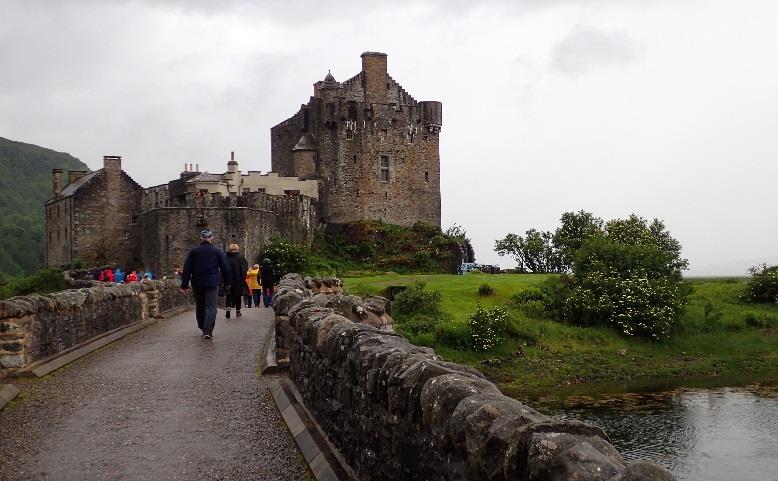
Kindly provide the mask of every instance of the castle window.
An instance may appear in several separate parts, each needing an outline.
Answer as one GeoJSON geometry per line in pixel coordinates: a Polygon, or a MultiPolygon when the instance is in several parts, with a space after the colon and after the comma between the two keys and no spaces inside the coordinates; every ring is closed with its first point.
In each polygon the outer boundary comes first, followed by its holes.
{"type": "Polygon", "coordinates": [[[138,218],[138,216],[137,215],[133,215],[131,219],[131,224],[137,224],[138,218]]]}
{"type": "Polygon", "coordinates": [[[257,191],[259,193],[265,193],[265,188],[258,188],[257,191]]]}
{"type": "Polygon", "coordinates": [[[429,172],[425,172],[424,176],[425,178],[425,183],[429,183],[429,172]]]}
{"type": "Polygon", "coordinates": [[[356,165],[357,161],[357,156],[355,155],[354,154],[353,159],[353,160],[356,165]]]}
{"type": "Polygon", "coordinates": [[[357,110],[356,101],[349,101],[348,104],[348,119],[356,121],[357,119],[357,110]]]}
{"type": "Polygon", "coordinates": [[[389,182],[389,156],[381,156],[380,161],[380,182],[389,182]]]}
{"type": "Polygon", "coordinates": [[[354,136],[354,131],[350,129],[347,129],[346,132],[346,140],[353,140],[354,136]]]}

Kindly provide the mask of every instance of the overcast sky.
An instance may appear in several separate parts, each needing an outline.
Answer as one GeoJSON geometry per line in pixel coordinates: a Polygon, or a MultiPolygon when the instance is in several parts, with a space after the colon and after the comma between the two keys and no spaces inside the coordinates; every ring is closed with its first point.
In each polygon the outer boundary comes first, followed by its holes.
{"type": "Polygon", "coordinates": [[[68,152],[97,170],[104,154],[123,155],[123,169],[145,187],[177,178],[185,162],[198,163],[202,171],[223,172],[233,150],[242,170],[270,170],[270,127],[294,114],[312,93],[312,85],[330,70],[338,81],[359,73],[361,51],[386,51],[390,73],[416,100],[440,100],[445,105],[441,147],[443,225],[461,224],[473,239],[478,261],[515,265],[493,253],[493,240],[531,228],[554,229],[562,212],[584,209],[606,219],[636,215],[661,218],[683,246],[693,274],[744,274],[747,265],[764,261],[778,263],[778,26],[778,3],[768,0],[558,0],[382,2],[306,1],[301,2],[173,0],[162,1],[36,0],[0,0],[0,136],[68,152]]]}

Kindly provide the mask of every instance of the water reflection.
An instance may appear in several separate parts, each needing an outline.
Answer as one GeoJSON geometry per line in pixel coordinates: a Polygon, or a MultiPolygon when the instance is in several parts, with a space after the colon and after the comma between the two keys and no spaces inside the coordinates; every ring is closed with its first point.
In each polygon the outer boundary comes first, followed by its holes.
{"type": "Polygon", "coordinates": [[[585,397],[569,398],[562,402],[540,402],[539,409],[558,418],[583,420],[601,426],[627,460],[651,459],[667,467],[679,481],[778,481],[778,388],[761,388],[682,389],[650,394],[626,394],[604,398],[585,397]]]}

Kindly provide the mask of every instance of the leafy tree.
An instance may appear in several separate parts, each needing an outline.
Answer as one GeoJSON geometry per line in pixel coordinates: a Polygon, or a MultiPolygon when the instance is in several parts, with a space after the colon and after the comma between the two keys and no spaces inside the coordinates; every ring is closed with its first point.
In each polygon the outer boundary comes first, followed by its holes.
{"type": "Polygon", "coordinates": [[[680,257],[681,246],[669,233],[662,222],[656,219],[649,224],[645,219],[633,215],[626,219],[616,219],[606,223],[603,232],[584,241],[575,254],[572,275],[563,275],[559,283],[551,284],[556,291],[550,296],[556,304],[551,310],[565,321],[580,325],[611,325],[625,335],[661,339],[666,339],[683,313],[688,300],[689,288],[681,279],[681,271],[688,266],[688,261],[680,257]]]}
{"type": "Polygon", "coordinates": [[[539,231],[533,228],[526,231],[525,236],[508,233],[505,238],[495,241],[495,250],[499,256],[510,255],[517,261],[519,269],[537,273],[553,273],[562,271],[562,264],[558,251],[554,248],[552,240],[554,235],[548,231],[539,231]]]}
{"type": "Polygon", "coordinates": [[[749,280],[742,298],[747,302],[762,303],[778,303],[778,265],[770,266],[763,264],[750,268],[751,279],[749,280]]]}
{"type": "Polygon", "coordinates": [[[577,212],[569,212],[563,213],[560,219],[561,224],[554,233],[552,241],[554,247],[557,251],[560,258],[560,262],[563,270],[569,272],[572,268],[576,253],[582,246],[585,241],[603,232],[603,220],[586,211],[581,210],[577,212]]]}

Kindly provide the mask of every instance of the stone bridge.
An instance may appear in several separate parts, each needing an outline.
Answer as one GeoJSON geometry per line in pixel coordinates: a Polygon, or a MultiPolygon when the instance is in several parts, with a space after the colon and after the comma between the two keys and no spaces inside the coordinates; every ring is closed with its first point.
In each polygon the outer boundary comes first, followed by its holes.
{"type": "Polygon", "coordinates": [[[670,480],[672,475],[654,463],[641,461],[627,465],[600,428],[582,423],[555,421],[517,401],[506,397],[476,370],[441,360],[431,349],[415,346],[391,331],[390,304],[380,297],[361,299],[341,294],[341,281],[289,275],[282,279],[270,309],[244,309],[242,318],[225,319],[220,312],[213,341],[201,339],[188,298],[179,292],[176,281],[150,281],[129,285],[100,284],[43,296],[35,295],[0,301],[0,410],[0,480],[154,479],[319,480],[670,480]],[[22,395],[5,404],[18,390],[22,395]]]}

